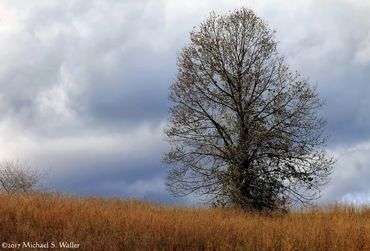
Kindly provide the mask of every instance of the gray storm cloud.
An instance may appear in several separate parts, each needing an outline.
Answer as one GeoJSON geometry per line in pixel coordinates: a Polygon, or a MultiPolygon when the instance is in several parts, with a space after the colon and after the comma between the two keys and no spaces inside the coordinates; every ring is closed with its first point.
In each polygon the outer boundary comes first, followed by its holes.
{"type": "Polygon", "coordinates": [[[134,196],[167,202],[188,203],[193,198],[173,199],[166,191],[164,184],[166,169],[161,162],[162,153],[168,148],[161,130],[166,122],[168,106],[167,91],[176,74],[176,54],[188,41],[188,32],[212,11],[223,13],[242,6],[250,7],[269,23],[270,27],[277,30],[280,51],[290,65],[316,84],[321,97],[326,98],[327,104],[322,113],[328,120],[327,132],[330,136],[329,151],[338,158],[337,167],[330,182],[323,190],[323,200],[327,201],[356,198],[365,201],[369,198],[370,158],[370,116],[369,112],[370,102],[370,21],[368,17],[370,3],[363,1],[306,1],[236,1],[164,1],[113,1],[84,1],[78,0],[56,1],[4,1],[0,2],[0,88],[0,159],[26,159],[39,168],[49,170],[49,185],[62,192],[124,196],[134,196]]]}

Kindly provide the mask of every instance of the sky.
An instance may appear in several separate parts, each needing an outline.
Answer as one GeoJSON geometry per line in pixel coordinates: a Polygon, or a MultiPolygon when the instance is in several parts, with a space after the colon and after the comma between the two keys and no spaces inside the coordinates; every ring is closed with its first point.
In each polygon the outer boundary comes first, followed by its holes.
{"type": "Polygon", "coordinates": [[[0,0],[0,160],[25,160],[34,168],[47,173],[46,185],[58,192],[91,195],[133,197],[166,203],[195,204],[200,202],[195,196],[176,198],[167,192],[164,182],[168,171],[160,159],[169,148],[162,129],[167,123],[169,103],[168,98],[168,88],[174,81],[177,73],[176,58],[181,49],[189,42],[189,32],[213,11],[223,14],[241,7],[251,8],[277,32],[278,49],[292,69],[297,71],[316,85],[320,97],[327,101],[321,115],[327,119],[326,133],[330,136],[327,149],[337,160],[330,182],[323,188],[320,203],[347,201],[357,203],[370,202],[370,18],[370,1],[357,0],[322,0],[318,1],[272,0],[226,0],[222,1],[208,0],[134,0],[129,1],[107,0],[0,0]]]}

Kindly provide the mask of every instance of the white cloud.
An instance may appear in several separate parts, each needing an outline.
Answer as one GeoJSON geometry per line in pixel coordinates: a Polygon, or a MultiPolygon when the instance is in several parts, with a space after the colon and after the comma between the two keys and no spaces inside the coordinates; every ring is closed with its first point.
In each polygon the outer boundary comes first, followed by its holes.
{"type": "Polygon", "coordinates": [[[366,64],[370,63],[370,31],[367,37],[367,38],[360,43],[359,48],[356,52],[355,58],[355,62],[361,64],[366,64]]]}
{"type": "Polygon", "coordinates": [[[333,200],[360,203],[365,203],[370,201],[370,189],[369,185],[370,173],[370,141],[363,142],[359,142],[352,145],[345,145],[332,150],[330,152],[337,160],[334,172],[328,185],[324,187],[322,195],[323,195],[322,200],[327,201],[333,200]]]}
{"type": "Polygon", "coordinates": [[[81,156],[92,155],[96,156],[103,155],[119,154],[126,157],[135,158],[147,157],[152,151],[165,150],[166,144],[162,141],[163,137],[163,131],[162,133],[163,124],[153,127],[150,125],[142,125],[128,132],[108,132],[91,129],[87,129],[78,136],[68,137],[52,137],[30,134],[18,134],[17,126],[8,121],[3,121],[0,125],[0,141],[2,145],[6,145],[6,152],[2,151],[2,158],[25,158],[32,161],[37,161],[37,158],[46,158],[50,160],[54,158],[59,161],[65,157],[72,156],[76,157],[81,156]]]}

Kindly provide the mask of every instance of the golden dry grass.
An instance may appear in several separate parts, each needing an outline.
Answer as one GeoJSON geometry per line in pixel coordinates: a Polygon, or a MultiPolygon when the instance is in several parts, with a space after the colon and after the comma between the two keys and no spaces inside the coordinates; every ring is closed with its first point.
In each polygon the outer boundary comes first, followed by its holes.
{"type": "Polygon", "coordinates": [[[352,207],[334,206],[324,209],[289,213],[283,215],[265,216],[257,214],[245,214],[241,211],[228,209],[199,209],[161,206],[137,201],[125,201],[117,199],[86,198],[70,197],[58,195],[14,195],[0,194],[0,242],[13,243],[20,243],[27,241],[42,243],[63,241],[80,243],[80,250],[287,250],[305,250],[309,251],[318,250],[330,251],[351,250],[370,250],[370,208],[363,208],[359,211],[352,207]]]}

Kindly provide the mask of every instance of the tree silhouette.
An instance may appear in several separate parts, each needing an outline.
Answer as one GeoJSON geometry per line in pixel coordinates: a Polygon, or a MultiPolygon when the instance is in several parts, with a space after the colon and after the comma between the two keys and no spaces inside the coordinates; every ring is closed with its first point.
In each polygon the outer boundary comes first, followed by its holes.
{"type": "Polygon", "coordinates": [[[170,110],[169,126],[164,130],[173,148],[163,157],[169,168],[168,187],[174,195],[185,195],[195,192],[208,198],[216,204],[233,204],[246,209],[258,210],[284,208],[292,201],[307,202],[317,197],[320,185],[326,182],[335,161],[326,155],[325,148],[326,137],[322,134],[326,122],[316,114],[322,105],[315,89],[297,73],[291,72],[277,52],[274,32],[251,10],[243,8],[225,15],[211,14],[200,26],[190,33],[191,42],[182,51],[178,58],[178,73],[176,82],[170,87],[170,100],[174,103],[170,110]]]}

